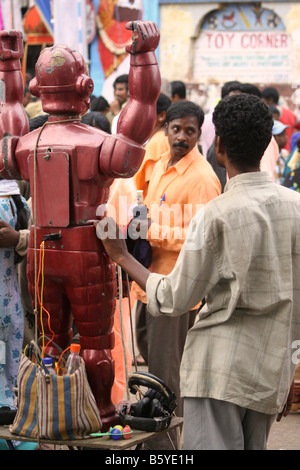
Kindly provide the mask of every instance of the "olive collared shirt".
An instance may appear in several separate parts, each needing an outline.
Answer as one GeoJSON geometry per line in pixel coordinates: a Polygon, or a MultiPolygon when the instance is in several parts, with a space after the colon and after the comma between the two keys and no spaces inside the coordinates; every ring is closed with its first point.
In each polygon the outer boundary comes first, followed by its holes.
{"type": "Polygon", "coordinates": [[[151,273],[146,284],[148,309],[155,316],[162,314],[176,316],[186,311],[206,296],[206,305],[200,312],[198,320],[188,334],[181,364],[181,397],[207,397],[231,402],[243,407],[268,414],[274,414],[283,409],[293,377],[300,343],[300,194],[272,182],[270,176],[264,172],[240,174],[229,180],[222,195],[214,199],[197,212],[190,225],[186,240],[172,272],[168,275],[151,273]]]}

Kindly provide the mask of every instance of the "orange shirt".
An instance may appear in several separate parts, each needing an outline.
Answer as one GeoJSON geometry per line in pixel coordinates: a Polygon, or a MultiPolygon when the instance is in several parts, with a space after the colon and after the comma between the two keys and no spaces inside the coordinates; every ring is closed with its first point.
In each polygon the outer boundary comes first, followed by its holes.
{"type": "MultiPolygon", "coordinates": [[[[130,331],[130,315],[128,302],[128,298],[123,298],[121,305],[119,299],[116,299],[116,308],[114,318],[114,325],[115,345],[111,352],[115,365],[115,372],[114,383],[111,392],[112,403],[117,404],[123,400],[127,385],[126,378],[131,368],[132,359],[129,347],[130,331]],[[125,343],[125,358],[124,355],[122,337],[120,311],[121,306],[122,308],[123,332],[125,343]],[[125,373],[125,359],[127,363],[127,372],[125,373]]],[[[132,216],[130,209],[131,206],[136,205],[136,190],[132,178],[126,179],[115,179],[110,188],[110,194],[107,207],[108,216],[113,217],[125,232],[128,223],[132,216]]]]}
{"type": "MultiPolygon", "coordinates": [[[[167,166],[170,159],[170,151],[163,154],[155,166],[151,178],[145,203],[149,211],[148,216],[152,219],[152,223],[148,231],[147,238],[150,242],[152,247],[152,262],[148,270],[155,273],[168,274],[172,271],[182,247],[189,224],[198,209],[221,193],[220,183],[211,166],[200,153],[197,146],[175,165],[167,170],[167,166]]],[[[146,294],[133,282],[132,289],[138,299],[146,303],[146,294]]]]}
{"type": "Polygon", "coordinates": [[[120,179],[115,179],[110,188],[110,193],[108,201],[107,210],[107,215],[114,218],[119,226],[126,230],[128,224],[132,217],[132,207],[136,205],[137,199],[136,188],[134,183],[133,178],[118,178],[120,179]]]}
{"type": "Polygon", "coordinates": [[[162,154],[169,150],[168,138],[165,134],[165,130],[160,130],[153,135],[145,146],[146,153],[144,157],[143,162],[140,168],[133,178],[137,190],[143,190],[144,199],[147,195],[149,182],[155,165],[160,158],[162,154]]]}

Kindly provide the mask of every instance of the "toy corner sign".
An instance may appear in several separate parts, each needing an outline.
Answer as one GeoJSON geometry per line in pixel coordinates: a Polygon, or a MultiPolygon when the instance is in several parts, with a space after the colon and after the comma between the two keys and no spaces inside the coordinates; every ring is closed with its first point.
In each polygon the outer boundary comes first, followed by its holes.
{"type": "Polygon", "coordinates": [[[253,3],[233,3],[225,5],[222,9],[213,10],[204,18],[199,36],[195,42],[194,55],[194,78],[200,77],[205,80],[209,80],[221,75],[223,80],[233,79],[233,77],[249,82],[256,82],[259,76],[259,81],[283,83],[290,81],[291,71],[291,40],[280,17],[272,10],[253,3]]]}

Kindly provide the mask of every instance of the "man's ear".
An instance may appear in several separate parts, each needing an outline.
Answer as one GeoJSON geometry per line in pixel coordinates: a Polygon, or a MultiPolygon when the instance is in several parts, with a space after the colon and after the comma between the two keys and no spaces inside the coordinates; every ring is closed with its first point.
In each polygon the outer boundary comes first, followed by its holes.
{"type": "Polygon", "coordinates": [[[157,123],[160,123],[159,127],[161,127],[162,123],[164,123],[166,116],[166,111],[164,111],[160,112],[157,116],[157,123]]]}
{"type": "Polygon", "coordinates": [[[214,142],[215,152],[219,154],[224,154],[225,152],[225,148],[221,137],[216,135],[214,139],[214,142]]]}
{"type": "Polygon", "coordinates": [[[168,130],[169,124],[167,123],[165,123],[165,135],[168,136],[168,130]]]}
{"type": "Polygon", "coordinates": [[[222,140],[221,137],[216,135],[213,142],[214,147],[215,157],[219,166],[224,167],[225,167],[225,161],[227,154],[222,140]]]}

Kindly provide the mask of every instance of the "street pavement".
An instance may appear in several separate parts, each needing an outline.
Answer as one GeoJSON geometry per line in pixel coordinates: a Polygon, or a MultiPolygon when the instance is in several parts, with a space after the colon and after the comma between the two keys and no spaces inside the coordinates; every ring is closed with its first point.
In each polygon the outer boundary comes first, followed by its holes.
{"type": "Polygon", "coordinates": [[[268,450],[300,450],[300,411],[291,413],[286,417],[282,418],[280,422],[274,422],[270,432],[267,447],[268,450]]]}

